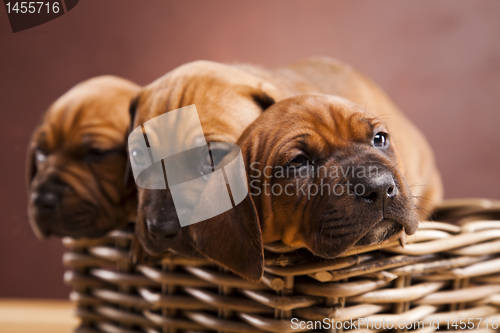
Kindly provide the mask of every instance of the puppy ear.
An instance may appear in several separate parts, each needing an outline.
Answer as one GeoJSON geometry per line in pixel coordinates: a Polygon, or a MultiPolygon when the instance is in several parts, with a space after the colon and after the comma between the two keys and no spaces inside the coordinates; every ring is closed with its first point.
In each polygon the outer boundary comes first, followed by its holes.
{"type": "Polygon", "coordinates": [[[262,277],[264,270],[264,258],[262,238],[258,217],[255,206],[249,193],[245,199],[235,207],[219,215],[204,221],[189,226],[189,230],[193,244],[197,250],[208,258],[248,280],[254,282],[259,281],[262,277]]]}
{"type": "Polygon", "coordinates": [[[275,103],[275,99],[267,94],[263,91],[257,91],[251,94],[252,98],[257,105],[264,111],[275,103]]]}
{"type": "Polygon", "coordinates": [[[130,121],[129,132],[131,132],[132,131],[136,113],[137,112],[137,108],[139,101],[139,96],[135,96],[131,101],[129,107],[129,113],[130,121]]]}
{"type": "Polygon", "coordinates": [[[266,80],[262,80],[257,87],[253,87],[250,91],[250,95],[254,102],[264,111],[274,104],[277,103],[276,102],[291,96],[291,95],[288,91],[279,88],[272,83],[266,80]]]}

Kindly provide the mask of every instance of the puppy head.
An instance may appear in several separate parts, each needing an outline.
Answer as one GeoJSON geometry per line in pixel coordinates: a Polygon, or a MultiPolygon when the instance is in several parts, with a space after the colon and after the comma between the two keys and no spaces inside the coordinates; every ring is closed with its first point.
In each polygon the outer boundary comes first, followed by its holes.
{"type": "MultiPolygon", "coordinates": [[[[329,258],[338,256],[353,246],[373,244],[386,240],[404,230],[408,234],[414,234],[418,224],[411,193],[403,177],[395,140],[391,136],[390,130],[378,119],[372,117],[359,106],[341,98],[323,95],[305,95],[284,100],[271,107],[244,132],[238,142],[243,152],[248,171],[250,191],[260,220],[264,242],[281,241],[290,246],[304,246],[318,256],[329,258]]],[[[233,211],[241,218],[253,219],[252,212],[233,211]]]]}
{"type": "MultiPolygon", "coordinates": [[[[143,89],[132,109],[135,114],[134,128],[155,117],[176,109],[194,104],[197,109],[203,131],[202,137],[194,133],[184,133],[180,141],[174,132],[171,139],[186,144],[205,139],[208,143],[223,142],[235,142],[244,129],[275,101],[283,98],[282,93],[272,84],[260,78],[234,67],[205,61],[198,61],[180,67],[143,89]]],[[[137,235],[148,254],[157,255],[169,250],[189,255],[199,252],[222,265],[247,278],[255,280],[262,276],[262,264],[263,260],[260,239],[249,243],[237,232],[234,237],[227,237],[227,233],[219,233],[215,223],[201,223],[181,228],[170,190],[167,184],[166,189],[138,189],[138,201],[137,235]],[[259,252],[259,258],[254,261],[257,269],[252,269],[252,263],[240,266],[241,260],[238,256],[238,248],[244,251],[246,245],[256,247],[255,253],[259,252]],[[224,252],[219,245],[221,241],[234,251],[224,252]]],[[[191,169],[187,171],[199,177],[211,172],[211,162],[208,154],[200,154],[198,163],[191,163],[191,169]]],[[[210,144],[210,154],[223,156],[230,151],[225,145],[210,144]]],[[[144,163],[150,159],[129,146],[131,158],[138,164],[144,163]]],[[[157,144],[155,134],[147,133],[149,147],[157,144]]],[[[237,231],[237,224],[231,224],[225,232],[237,231]]],[[[260,232],[251,235],[260,238],[260,232]]],[[[152,181],[164,182],[163,178],[152,181]]],[[[259,227],[254,221],[253,226],[259,227]]]]}
{"type": "Polygon", "coordinates": [[[37,237],[42,239],[49,236],[98,237],[115,228],[121,223],[126,222],[127,216],[135,214],[136,196],[134,182],[124,185],[124,177],[127,159],[125,145],[125,140],[130,121],[127,111],[130,101],[139,90],[138,86],[126,80],[110,76],[105,76],[88,80],[75,86],[56,101],[44,115],[41,122],[34,132],[28,150],[27,172],[29,200],[28,207],[29,221],[37,237]]]}

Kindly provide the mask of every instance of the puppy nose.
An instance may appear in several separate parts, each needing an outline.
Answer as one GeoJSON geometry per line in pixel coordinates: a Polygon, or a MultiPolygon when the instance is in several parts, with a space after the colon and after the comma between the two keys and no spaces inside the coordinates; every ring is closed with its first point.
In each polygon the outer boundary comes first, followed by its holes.
{"type": "Polygon", "coordinates": [[[34,205],[39,209],[50,211],[55,210],[59,204],[60,200],[60,197],[54,193],[49,191],[43,191],[41,192],[34,192],[31,197],[31,199],[34,205]]]}
{"type": "Polygon", "coordinates": [[[383,173],[369,178],[365,178],[357,183],[362,185],[363,190],[358,190],[354,193],[359,197],[371,203],[377,203],[380,201],[387,199],[392,198],[397,195],[398,191],[393,176],[389,173],[383,173]]]}
{"type": "Polygon", "coordinates": [[[179,221],[160,221],[155,218],[146,218],[146,223],[148,231],[154,238],[159,239],[168,238],[177,235],[181,227],[179,221]]]}

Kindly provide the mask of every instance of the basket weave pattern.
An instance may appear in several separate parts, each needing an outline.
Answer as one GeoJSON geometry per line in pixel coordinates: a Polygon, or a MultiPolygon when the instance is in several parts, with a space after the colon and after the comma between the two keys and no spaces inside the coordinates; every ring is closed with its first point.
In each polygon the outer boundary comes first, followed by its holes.
{"type": "MultiPolygon", "coordinates": [[[[204,260],[168,255],[152,265],[134,265],[131,260],[130,249],[134,239],[133,231],[114,231],[104,238],[92,240],[63,239],[63,243],[69,249],[62,260],[69,269],[65,275],[65,282],[73,287],[70,298],[77,303],[77,314],[83,321],[76,333],[107,332],[113,333],[220,332],[339,332],[343,330],[292,329],[291,318],[308,321],[330,318],[335,321],[348,321],[362,317],[371,322],[384,320],[394,322],[419,321],[423,323],[418,332],[434,332],[429,321],[439,319],[440,324],[462,318],[475,318],[475,332],[496,331],[491,326],[493,318],[500,318],[500,221],[483,220],[480,213],[463,220],[459,223],[423,222],[415,235],[408,237],[408,244],[403,248],[396,242],[353,250],[343,257],[329,260],[313,258],[306,250],[289,251],[285,246],[266,246],[266,265],[264,278],[259,284],[251,283],[204,260]]],[[[500,209],[496,207],[484,208],[482,204],[474,203],[467,212],[477,206],[475,213],[500,209]]],[[[360,327],[359,332],[378,332],[384,329],[360,327]]]]}

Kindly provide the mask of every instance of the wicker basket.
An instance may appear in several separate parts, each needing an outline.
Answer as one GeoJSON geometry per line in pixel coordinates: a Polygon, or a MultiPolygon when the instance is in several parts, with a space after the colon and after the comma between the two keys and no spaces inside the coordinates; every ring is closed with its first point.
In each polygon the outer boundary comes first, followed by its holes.
{"type": "Polygon", "coordinates": [[[355,250],[341,258],[328,260],[314,258],[306,250],[294,250],[277,245],[266,246],[266,266],[264,278],[259,284],[250,283],[203,260],[167,255],[154,265],[133,265],[129,251],[134,241],[133,231],[114,231],[104,238],[93,240],[63,239],[68,251],[64,256],[64,265],[69,268],[65,275],[65,282],[75,288],[69,297],[77,303],[77,315],[83,320],[76,332],[148,333],[165,332],[340,332],[352,329],[357,332],[404,331],[430,332],[460,329],[460,318],[473,325],[476,332],[495,331],[497,316],[500,320],[500,220],[500,202],[479,200],[447,201],[437,211],[436,219],[449,222],[422,222],[416,235],[408,237],[408,244],[403,248],[394,242],[355,250]],[[333,327],[343,324],[343,328],[329,328],[301,329],[296,326],[323,321],[328,318],[333,327]],[[381,321],[394,323],[393,330],[378,326],[381,321]],[[441,328],[435,327],[438,319],[441,328]]]}

